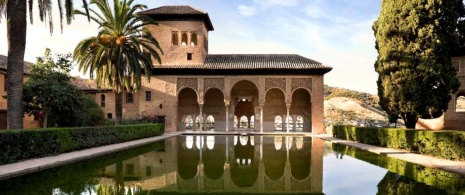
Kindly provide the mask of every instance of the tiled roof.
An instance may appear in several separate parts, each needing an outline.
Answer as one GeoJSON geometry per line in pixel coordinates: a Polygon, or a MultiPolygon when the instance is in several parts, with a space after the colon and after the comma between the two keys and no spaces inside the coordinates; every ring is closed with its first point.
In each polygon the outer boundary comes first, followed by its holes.
{"type": "Polygon", "coordinates": [[[168,6],[163,6],[156,8],[139,12],[137,13],[140,14],[144,14],[148,15],[157,14],[178,14],[182,15],[189,14],[198,14],[203,15],[207,14],[207,13],[203,11],[192,7],[187,5],[170,5],[168,6]]]}
{"type": "Polygon", "coordinates": [[[167,68],[198,69],[307,69],[305,70],[314,69],[324,69],[331,70],[332,68],[314,60],[303,57],[299,55],[291,54],[240,54],[218,55],[210,55],[212,54],[206,56],[205,64],[201,65],[169,65],[155,66],[155,68],[167,68]]]}
{"type": "Polygon", "coordinates": [[[96,82],[94,80],[79,78],[81,77],[75,77],[71,80],[71,84],[75,85],[78,89],[85,91],[107,91],[112,89],[107,88],[103,88],[99,89],[97,86],[96,82]]]}
{"type": "MultiPolygon", "coordinates": [[[[5,70],[7,69],[7,65],[8,57],[0,54],[0,69],[4,69],[5,70]]],[[[28,73],[30,68],[33,64],[33,63],[25,61],[24,64],[24,73],[28,73]]]]}
{"type": "Polygon", "coordinates": [[[188,5],[169,5],[167,6],[163,6],[156,8],[142,11],[137,13],[137,14],[148,15],[152,17],[156,20],[177,19],[197,19],[202,20],[206,23],[207,29],[211,31],[214,30],[212,23],[207,12],[194,8],[188,5]]]}

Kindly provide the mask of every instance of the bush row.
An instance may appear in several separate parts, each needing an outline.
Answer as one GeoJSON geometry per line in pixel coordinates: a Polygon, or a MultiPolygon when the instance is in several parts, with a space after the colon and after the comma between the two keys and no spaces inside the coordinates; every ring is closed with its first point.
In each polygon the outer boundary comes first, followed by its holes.
{"type": "Polygon", "coordinates": [[[384,147],[407,150],[411,152],[429,155],[452,160],[465,160],[465,132],[461,131],[455,131],[445,130],[441,131],[421,130],[409,129],[387,128],[364,127],[344,126],[335,126],[333,129],[333,136],[337,138],[354,141],[362,143],[384,147]]]}
{"type": "Polygon", "coordinates": [[[351,147],[332,143],[332,149],[341,155],[347,155],[355,158],[386,169],[389,170],[383,179],[378,184],[378,192],[386,192],[384,194],[416,194],[420,192],[430,192],[426,194],[461,194],[465,193],[465,176],[419,165],[401,160],[387,157],[388,156],[379,155],[366,151],[351,147]],[[394,178],[390,177],[393,174],[398,175],[394,178]],[[397,176],[399,175],[405,176],[404,178],[397,176]],[[392,187],[390,184],[397,185],[392,187]]]}
{"type": "Polygon", "coordinates": [[[26,159],[49,156],[71,151],[100,146],[124,142],[160,135],[164,134],[164,125],[160,124],[151,124],[149,125],[136,125],[92,127],[66,128],[54,128],[30,130],[9,130],[0,132],[0,147],[2,151],[0,153],[0,164],[4,164],[16,162],[26,159]]]}

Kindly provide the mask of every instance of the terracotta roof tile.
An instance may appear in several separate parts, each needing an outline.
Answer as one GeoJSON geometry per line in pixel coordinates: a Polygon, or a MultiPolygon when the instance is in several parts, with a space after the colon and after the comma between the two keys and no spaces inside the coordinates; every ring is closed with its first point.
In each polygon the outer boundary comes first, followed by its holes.
{"type": "MultiPolygon", "coordinates": [[[[7,69],[7,65],[8,57],[0,54],[0,69],[4,69],[5,70],[7,69]]],[[[30,68],[33,64],[33,63],[25,61],[24,64],[24,73],[28,73],[30,68]]]]}
{"type": "Polygon", "coordinates": [[[156,8],[142,11],[137,13],[138,14],[144,15],[148,15],[155,19],[160,21],[167,20],[175,19],[184,20],[190,20],[195,19],[199,20],[204,21],[205,24],[208,30],[210,31],[214,30],[213,25],[211,21],[207,12],[198,9],[190,6],[188,5],[169,5],[167,6],[163,6],[156,8]]]}
{"type": "Polygon", "coordinates": [[[218,55],[214,54],[214,55],[207,55],[204,65],[167,65],[155,66],[155,68],[180,68],[187,69],[191,68],[196,69],[308,69],[332,69],[332,68],[314,60],[303,57],[299,55],[291,54],[235,54],[223,55],[225,54],[218,55]]]}

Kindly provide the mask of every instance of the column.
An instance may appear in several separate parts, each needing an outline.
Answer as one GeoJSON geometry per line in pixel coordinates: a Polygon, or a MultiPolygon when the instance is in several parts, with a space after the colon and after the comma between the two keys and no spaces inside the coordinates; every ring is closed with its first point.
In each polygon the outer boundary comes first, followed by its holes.
{"type": "Polygon", "coordinates": [[[199,114],[199,119],[200,121],[199,122],[200,128],[199,128],[202,133],[203,129],[203,117],[202,110],[203,104],[199,104],[200,113],[199,114]]]}
{"type": "Polygon", "coordinates": [[[264,130],[263,126],[264,126],[263,120],[264,116],[263,118],[263,113],[264,103],[260,103],[260,107],[259,105],[260,109],[260,132],[263,133],[263,128],[264,130]]]}
{"type": "Polygon", "coordinates": [[[225,110],[226,116],[226,126],[225,124],[226,128],[225,131],[228,132],[229,130],[229,105],[226,105],[226,112],[225,110]]]}
{"type": "Polygon", "coordinates": [[[286,103],[287,114],[286,115],[286,125],[287,123],[286,128],[287,133],[289,133],[289,129],[290,131],[289,126],[290,126],[289,123],[290,113],[289,115],[290,109],[291,104],[290,103],[286,103]]]}

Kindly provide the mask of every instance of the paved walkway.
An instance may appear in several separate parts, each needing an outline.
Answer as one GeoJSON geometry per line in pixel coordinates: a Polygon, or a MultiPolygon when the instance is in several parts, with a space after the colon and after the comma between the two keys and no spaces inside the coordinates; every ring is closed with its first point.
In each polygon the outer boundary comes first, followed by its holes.
{"type": "Polygon", "coordinates": [[[403,150],[394,149],[375,146],[360,143],[341,139],[332,137],[331,135],[318,135],[314,136],[328,141],[357,148],[378,154],[384,155],[393,158],[402,160],[413,163],[422,165],[428,167],[436,168],[447,171],[461,174],[465,175],[465,161],[454,161],[423,155],[411,153],[403,150]]]}
{"type": "Polygon", "coordinates": [[[465,175],[465,161],[451,161],[423,155],[409,153],[405,151],[368,145],[350,141],[334,138],[330,135],[316,135],[311,133],[301,132],[292,132],[288,133],[284,132],[266,132],[262,133],[258,132],[242,131],[220,132],[209,131],[199,132],[198,131],[192,132],[186,131],[188,132],[170,132],[160,136],[122,143],[104,146],[71,152],[53,156],[28,160],[0,166],[0,180],[2,180],[34,172],[67,164],[123,150],[143,145],[168,138],[180,135],[240,135],[244,134],[253,135],[287,135],[310,136],[317,137],[329,141],[358,148],[364,150],[394,158],[422,165],[424,166],[436,168],[465,175]]]}

